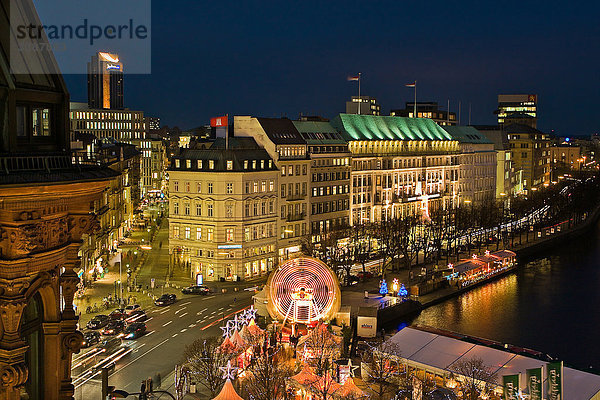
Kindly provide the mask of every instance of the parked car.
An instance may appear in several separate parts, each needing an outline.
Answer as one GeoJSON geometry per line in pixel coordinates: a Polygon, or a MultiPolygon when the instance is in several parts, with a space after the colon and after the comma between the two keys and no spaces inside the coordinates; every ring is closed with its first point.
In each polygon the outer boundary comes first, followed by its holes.
{"type": "Polygon", "coordinates": [[[105,315],[97,315],[91,319],[85,326],[89,329],[93,329],[93,330],[102,328],[106,326],[109,322],[110,320],[109,316],[105,315]]]}
{"type": "Polygon", "coordinates": [[[155,305],[158,306],[166,306],[175,303],[176,299],[176,295],[172,294],[164,294],[159,298],[155,301],[155,305]]]}
{"type": "Polygon", "coordinates": [[[142,322],[136,322],[129,325],[128,325],[124,332],[124,339],[135,339],[145,334],[147,329],[146,324],[142,322]]]}
{"type": "Polygon", "coordinates": [[[110,353],[118,348],[122,345],[122,341],[121,338],[116,337],[112,337],[105,340],[100,343],[97,348],[100,349],[100,353],[110,353]]]}
{"type": "Polygon", "coordinates": [[[106,325],[102,331],[102,335],[117,335],[121,333],[125,328],[125,322],[121,320],[115,320],[111,321],[106,325]]]}
{"type": "Polygon", "coordinates": [[[125,313],[125,309],[121,308],[119,308],[114,310],[109,314],[109,318],[112,320],[120,320],[124,319],[126,315],[125,313]]]}
{"type": "Polygon", "coordinates": [[[207,286],[203,285],[194,285],[182,289],[182,293],[185,294],[192,294],[207,295],[212,291],[207,286]]]}
{"type": "Polygon", "coordinates": [[[126,323],[141,322],[146,321],[148,318],[146,314],[143,310],[134,310],[126,319],[126,323]]]}
{"type": "Polygon", "coordinates": [[[136,304],[132,304],[134,305],[127,305],[125,308],[125,313],[126,315],[130,315],[133,312],[137,310],[141,310],[141,309],[140,305],[136,304]]]}
{"type": "Polygon", "coordinates": [[[101,336],[99,332],[95,331],[89,331],[85,333],[84,333],[83,337],[82,348],[87,348],[92,346],[100,342],[100,340],[101,336]]]}

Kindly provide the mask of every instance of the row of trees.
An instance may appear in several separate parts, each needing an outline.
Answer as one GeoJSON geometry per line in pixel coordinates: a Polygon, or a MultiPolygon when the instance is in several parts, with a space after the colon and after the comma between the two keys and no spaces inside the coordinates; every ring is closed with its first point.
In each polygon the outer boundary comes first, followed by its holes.
{"type": "Polygon", "coordinates": [[[321,259],[330,265],[349,285],[352,265],[362,264],[364,272],[367,261],[379,258],[383,260],[380,266],[380,275],[388,268],[394,270],[400,268],[409,269],[421,264],[446,262],[445,264],[458,260],[461,253],[481,252],[483,248],[491,249],[510,248],[530,241],[536,230],[560,222],[568,221],[569,227],[582,221],[585,216],[596,207],[600,194],[600,181],[597,176],[582,176],[577,179],[571,179],[530,191],[529,196],[509,197],[505,196],[500,199],[488,199],[474,203],[466,202],[456,207],[432,209],[426,219],[421,215],[411,215],[365,224],[358,224],[351,227],[341,226],[320,235],[316,242],[313,236],[307,236],[304,241],[304,252],[321,259]]]}

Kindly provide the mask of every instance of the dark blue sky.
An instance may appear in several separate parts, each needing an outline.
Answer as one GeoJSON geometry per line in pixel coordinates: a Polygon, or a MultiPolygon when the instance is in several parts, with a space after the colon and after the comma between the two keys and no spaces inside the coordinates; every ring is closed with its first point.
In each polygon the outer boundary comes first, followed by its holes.
{"type": "MultiPolygon", "coordinates": [[[[163,124],[188,128],[208,123],[210,117],[225,114],[297,117],[301,112],[331,117],[344,110],[345,101],[356,92],[356,82],[346,82],[347,75],[363,72],[363,93],[377,97],[385,114],[411,100],[414,93],[405,84],[418,79],[418,100],[438,101],[443,106],[450,98],[452,111],[458,111],[458,100],[462,101],[462,122],[467,123],[469,101],[472,105],[472,123],[493,123],[498,93],[537,93],[539,97],[539,128],[566,135],[600,132],[597,115],[600,90],[600,28],[597,2],[507,1],[500,2],[382,1],[226,1],[154,0],[152,11],[152,75],[126,76],[125,102],[127,107],[161,117],[163,124]]],[[[85,76],[66,76],[73,100],[86,100],[85,76]]],[[[120,54],[126,66],[128,55],[120,54]]]]}

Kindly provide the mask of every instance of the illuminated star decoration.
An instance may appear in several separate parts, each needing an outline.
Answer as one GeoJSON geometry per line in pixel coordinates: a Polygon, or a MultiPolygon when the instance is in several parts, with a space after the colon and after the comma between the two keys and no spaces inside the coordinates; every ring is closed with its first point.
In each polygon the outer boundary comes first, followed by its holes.
{"type": "Polygon", "coordinates": [[[349,359],[347,365],[349,369],[349,376],[351,377],[355,377],[355,370],[359,368],[359,366],[354,366],[351,359],[349,359]]]}
{"type": "Polygon", "coordinates": [[[242,316],[246,319],[247,323],[250,323],[251,320],[255,320],[256,318],[257,310],[252,306],[244,311],[242,316]]]}
{"type": "Polygon", "coordinates": [[[227,380],[228,379],[233,381],[236,377],[236,372],[238,368],[231,365],[231,361],[228,361],[228,362],[226,367],[219,367],[220,370],[224,373],[223,378],[223,379],[227,380]]]}
{"type": "Polygon", "coordinates": [[[235,326],[231,326],[233,325],[229,323],[232,321],[227,321],[226,325],[219,328],[223,331],[223,337],[231,337],[235,330],[235,326]]]}

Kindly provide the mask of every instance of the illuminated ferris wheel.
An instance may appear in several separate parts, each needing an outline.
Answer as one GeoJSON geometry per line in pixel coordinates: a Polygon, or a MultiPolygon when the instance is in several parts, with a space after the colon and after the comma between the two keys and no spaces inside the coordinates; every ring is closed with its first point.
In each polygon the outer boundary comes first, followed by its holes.
{"type": "Polygon", "coordinates": [[[274,318],[287,322],[309,324],[314,321],[331,319],[339,309],[341,300],[339,284],[335,275],[331,269],[321,261],[311,258],[298,258],[287,261],[272,273],[267,284],[269,314],[274,318]]]}

